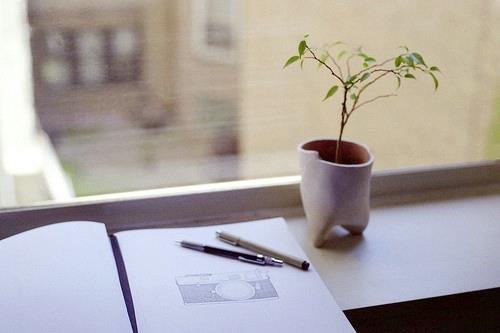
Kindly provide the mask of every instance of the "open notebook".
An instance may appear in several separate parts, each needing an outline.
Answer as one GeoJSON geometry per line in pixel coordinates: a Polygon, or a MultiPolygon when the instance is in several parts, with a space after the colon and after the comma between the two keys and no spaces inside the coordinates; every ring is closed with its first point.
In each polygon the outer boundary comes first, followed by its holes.
{"type": "Polygon", "coordinates": [[[257,242],[270,245],[283,252],[305,258],[304,254],[289,232],[283,218],[222,225],[185,228],[151,229],[124,231],[108,237],[104,224],[93,222],[71,222],[59,223],[31,230],[0,241],[0,321],[4,332],[246,332],[350,332],[354,331],[312,266],[306,272],[290,266],[276,267],[255,265],[182,248],[174,242],[186,240],[232,249],[230,245],[222,243],[215,238],[215,230],[224,230],[257,242]]]}

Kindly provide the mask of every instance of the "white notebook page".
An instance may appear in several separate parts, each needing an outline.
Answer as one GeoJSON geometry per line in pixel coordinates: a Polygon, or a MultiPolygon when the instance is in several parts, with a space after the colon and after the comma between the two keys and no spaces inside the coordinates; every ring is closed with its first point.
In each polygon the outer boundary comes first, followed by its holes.
{"type": "Polygon", "coordinates": [[[46,332],[97,333],[128,332],[132,331],[121,289],[113,254],[104,224],[89,222],[65,222],[42,227],[16,235],[0,241],[0,331],[21,333],[46,332]]]}
{"type": "Polygon", "coordinates": [[[203,227],[125,231],[116,234],[123,256],[133,297],[139,333],[164,332],[333,332],[355,332],[312,266],[307,272],[291,266],[276,267],[255,265],[180,247],[174,241],[187,240],[239,251],[245,251],[216,240],[215,231],[220,229],[300,257],[306,257],[287,229],[286,222],[280,218],[251,222],[203,227]]]}

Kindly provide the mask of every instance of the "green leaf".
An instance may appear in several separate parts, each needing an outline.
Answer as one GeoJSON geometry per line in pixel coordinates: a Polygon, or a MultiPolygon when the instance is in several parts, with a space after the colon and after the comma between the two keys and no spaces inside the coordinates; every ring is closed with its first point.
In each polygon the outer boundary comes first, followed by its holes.
{"type": "Polygon", "coordinates": [[[346,83],[351,84],[349,83],[353,83],[357,78],[357,75],[352,75],[354,76],[349,76],[346,81],[346,83]]]}
{"type": "Polygon", "coordinates": [[[309,34],[305,34],[307,35],[304,35],[304,39],[308,38],[309,36],[309,34]]]}
{"type": "Polygon", "coordinates": [[[288,59],[283,67],[283,68],[287,68],[286,67],[300,59],[300,57],[296,55],[297,56],[293,56],[288,59]]]}
{"type": "Polygon", "coordinates": [[[350,96],[351,99],[354,100],[358,97],[357,96],[355,93],[352,93],[350,96]]]}
{"type": "Polygon", "coordinates": [[[335,41],[337,42],[329,43],[325,44],[324,48],[329,50],[330,49],[338,45],[345,45],[345,43],[341,41],[335,41]]]}
{"type": "Polygon", "coordinates": [[[347,52],[346,50],[343,50],[339,52],[337,56],[337,60],[338,58],[339,60],[344,56],[348,53],[347,52]]]}
{"type": "Polygon", "coordinates": [[[428,73],[432,78],[434,83],[434,87],[436,91],[437,90],[439,86],[439,82],[433,73],[429,72],[428,73]]]}
{"type": "Polygon", "coordinates": [[[337,41],[331,44],[332,47],[338,45],[342,45],[346,44],[342,41],[337,41]]]}
{"type": "Polygon", "coordinates": [[[396,76],[397,81],[397,85],[396,89],[399,89],[401,85],[401,80],[399,76],[396,76]]]}
{"type": "Polygon", "coordinates": [[[417,78],[413,75],[409,73],[403,76],[406,78],[410,78],[415,79],[417,78]]]}
{"type": "Polygon", "coordinates": [[[418,53],[415,52],[411,54],[412,58],[414,59],[416,63],[424,65],[426,68],[427,66],[422,56],[418,53]]]}
{"type": "Polygon", "coordinates": [[[323,64],[324,63],[325,63],[328,58],[328,54],[326,53],[322,54],[319,58],[320,62],[318,62],[317,68],[320,68],[323,64]]]}
{"type": "Polygon", "coordinates": [[[360,81],[363,81],[367,79],[370,75],[370,73],[364,73],[361,78],[360,81]]]}
{"type": "Polygon", "coordinates": [[[301,57],[304,53],[306,49],[306,47],[307,45],[305,40],[303,40],[299,43],[298,48],[299,56],[301,57]]]}
{"type": "Polygon", "coordinates": [[[434,66],[430,67],[431,72],[432,71],[436,71],[440,72],[440,70],[437,66],[434,66]]]}
{"type": "Polygon", "coordinates": [[[395,62],[395,66],[398,67],[400,66],[403,61],[403,60],[402,56],[398,56],[397,58],[396,56],[395,62]]]}
{"type": "Polygon", "coordinates": [[[409,52],[409,50],[407,46],[402,45],[398,47],[406,51],[407,52],[409,52]]]}
{"type": "Polygon", "coordinates": [[[365,62],[375,62],[376,60],[376,59],[362,52],[361,52],[357,54],[359,55],[358,56],[362,57],[365,62]]]}
{"type": "Polygon", "coordinates": [[[363,68],[365,68],[365,69],[369,67],[369,64],[365,62],[362,64],[363,68]]]}
{"type": "Polygon", "coordinates": [[[302,68],[303,70],[304,59],[302,59],[300,63],[301,70],[302,68]]]}
{"type": "Polygon", "coordinates": [[[409,55],[404,57],[403,58],[403,62],[410,66],[410,67],[415,68],[415,64],[413,59],[411,55],[409,55]]]}
{"type": "Polygon", "coordinates": [[[323,100],[324,101],[334,95],[335,93],[338,89],[339,88],[338,85],[335,85],[331,87],[328,91],[326,95],[323,100]]]}

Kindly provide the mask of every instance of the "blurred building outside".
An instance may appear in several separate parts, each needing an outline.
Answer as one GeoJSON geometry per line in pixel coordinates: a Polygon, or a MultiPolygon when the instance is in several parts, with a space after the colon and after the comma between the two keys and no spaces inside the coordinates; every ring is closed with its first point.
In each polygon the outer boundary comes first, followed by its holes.
{"type": "MultiPolygon", "coordinates": [[[[47,134],[60,162],[77,195],[119,192],[130,190],[296,174],[298,167],[295,148],[300,142],[313,137],[336,136],[338,101],[320,102],[331,82],[327,74],[316,70],[314,65],[281,70],[284,60],[295,52],[298,41],[306,33],[311,34],[311,43],[318,44],[339,40],[363,45],[367,52],[381,58],[392,56],[399,45],[405,44],[425,55],[428,62],[438,65],[443,73],[439,90],[435,94],[427,77],[403,84],[396,97],[371,104],[354,115],[347,128],[346,137],[368,144],[376,156],[375,169],[414,167],[500,158],[499,138],[500,90],[500,43],[495,32],[500,30],[500,4],[496,0],[455,2],[448,0],[437,5],[429,0],[414,3],[382,1],[371,7],[362,1],[340,2],[291,0],[286,2],[215,0],[82,1],[78,0],[28,0],[27,10],[31,34],[33,107],[26,106],[32,133],[47,134]],[[42,131],[33,128],[36,118],[42,131]]],[[[392,92],[396,84],[388,80],[374,94],[392,92]]]]}
{"type": "Polygon", "coordinates": [[[238,82],[231,16],[232,1],[122,1],[90,2],[57,0],[43,1],[32,0],[29,7],[35,79],[35,95],[36,107],[42,127],[50,136],[65,169],[71,177],[79,194],[101,193],[234,179],[238,176],[237,150],[238,82]]]}

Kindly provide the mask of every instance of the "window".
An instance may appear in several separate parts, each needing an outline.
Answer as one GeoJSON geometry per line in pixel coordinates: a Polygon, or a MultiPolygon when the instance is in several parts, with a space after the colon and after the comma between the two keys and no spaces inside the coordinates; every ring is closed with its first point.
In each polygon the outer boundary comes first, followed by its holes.
{"type": "Polygon", "coordinates": [[[46,35],[45,41],[46,55],[45,59],[40,67],[41,75],[43,82],[49,85],[59,86],[69,85],[72,81],[73,73],[71,60],[69,56],[69,47],[70,41],[69,36],[59,32],[49,31],[46,35]]]}
{"type": "Polygon", "coordinates": [[[138,49],[138,33],[133,27],[119,27],[97,28],[69,28],[45,31],[36,31],[32,41],[33,45],[44,45],[37,49],[40,53],[34,68],[40,70],[41,85],[48,86],[41,88],[63,88],[73,85],[88,85],[106,83],[117,83],[138,80],[140,71],[138,57],[140,53],[138,49]]]}
{"type": "Polygon", "coordinates": [[[206,61],[225,63],[234,62],[236,55],[236,44],[238,40],[238,20],[240,19],[237,6],[238,1],[234,0],[194,0],[192,3],[191,18],[193,30],[193,48],[200,58],[206,61]]]}
{"type": "MultiPolygon", "coordinates": [[[[371,54],[384,58],[403,43],[420,52],[443,71],[436,94],[426,76],[403,86],[394,98],[377,101],[355,114],[346,129],[346,138],[366,143],[375,154],[375,170],[421,167],[496,159],[500,157],[499,144],[500,52],[496,32],[500,30],[500,7],[497,1],[463,1],[459,3],[437,5],[429,0],[407,4],[383,0],[374,6],[359,2],[334,2],[325,0],[277,2],[223,0],[121,1],[4,0],[0,14],[0,36],[4,42],[0,56],[0,97],[0,178],[10,185],[2,205],[18,205],[53,199],[51,185],[66,186],[78,196],[244,179],[295,175],[299,171],[295,146],[309,138],[337,135],[337,100],[321,101],[330,83],[328,76],[312,66],[282,70],[284,61],[293,53],[300,38],[307,33],[314,44],[339,40],[362,46],[371,54]],[[55,165],[49,170],[61,170],[58,181],[49,181],[46,174],[47,165],[55,165]]],[[[394,82],[388,81],[381,91],[394,91],[394,82]]]]}
{"type": "Polygon", "coordinates": [[[231,26],[231,20],[233,13],[231,13],[233,3],[229,0],[210,0],[206,2],[207,7],[205,12],[207,19],[205,23],[204,30],[205,38],[207,46],[217,48],[231,48],[233,43],[232,36],[233,30],[231,26]]]}

